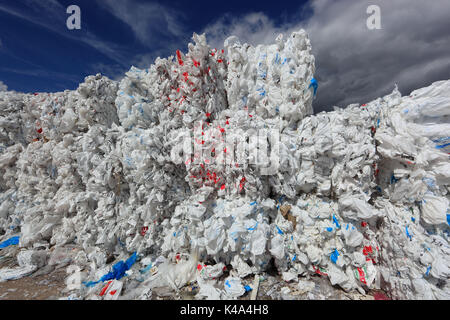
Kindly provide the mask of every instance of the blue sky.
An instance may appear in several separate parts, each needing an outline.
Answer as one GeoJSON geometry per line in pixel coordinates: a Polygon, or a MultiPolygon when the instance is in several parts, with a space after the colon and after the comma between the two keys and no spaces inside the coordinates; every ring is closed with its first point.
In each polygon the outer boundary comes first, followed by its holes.
{"type": "Polygon", "coordinates": [[[336,0],[256,1],[252,0],[206,1],[78,0],[0,0],[0,87],[22,92],[51,92],[75,89],[85,76],[99,72],[117,81],[133,65],[141,68],[148,67],[156,57],[169,57],[178,49],[186,51],[193,32],[205,33],[212,47],[220,47],[227,36],[236,35],[243,41],[253,44],[272,43],[279,32],[287,35],[303,27],[309,34],[316,59],[316,77],[319,81],[318,95],[314,105],[315,111],[330,110],[333,105],[345,106],[351,103],[363,103],[391,92],[397,83],[403,95],[438,80],[449,79],[450,72],[450,0],[336,0]],[[67,14],[66,9],[71,3],[81,7],[81,30],[68,30],[66,26],[67,14]],[[381,8],[381,30],[368,30],[366,8],[374,3],[381,8]]]}

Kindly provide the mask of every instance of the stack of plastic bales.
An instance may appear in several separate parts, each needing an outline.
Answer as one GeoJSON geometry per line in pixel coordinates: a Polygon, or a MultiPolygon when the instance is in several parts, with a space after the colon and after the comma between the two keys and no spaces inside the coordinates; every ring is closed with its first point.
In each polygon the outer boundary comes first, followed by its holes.
{"type": "Polygon", "coordinates": [[[395,88],[392,94],[365,104],[312,115],[312,102],[318,91],[314,73],[315,67],[308,35],[302,30],[284,39],[280,35],[272,45],[250,46],[231,36],[224,42],[224,50],[209,48],[204,35],[195,34],[186,54],[179,51],[167,59],[158,59],[146,71],[132,67],[119,84],[99,75],[86,78],[77,90],[51,94],[0,93],[0,241],[20,234],[20,247],[26,248],[20,259],[22,271],[0,270],[0,279],[27,274],[48,263],[55,264],[69,245],[79,249],[65,257],[85,272],[82,277],[85,282],[74,288],[72,297],[92,299],[147,298],[160,287],[169,287],[177,294],[187,283],[198,282],[197,299],[236,299],[250,290],[249,275],[262,275],[276,268],[280,281],[297,282],[304,288],[310,288],[315,278],[322,277],[347,292],[367,293],[374,289],[383,289],[393,298],[448,299],[450,294],[449,191],[450,81],[441,81],[403,98],[395,88]]]}
{"type": "MultiPolygon", "coordinates": [[[[14,184],[10,184],[9,192],[16,188],[14,195],[14,206],[10,208],[9,223],[18,221],[22,231],[21,242],[23,246],[31,246],[43,241],[49,243],[55,226],[59,224],[64,216],[78,212],[74,199],[85,191],[78,172],[78,163],[76,158],[77,142],[89,127],[99,124],[105,128],[118,121],[114,103],[117,87],[116,83],[99,75],[87,77],[85,83],[81,84],[77,91],[51,94],[42,94],[20,95],[21,101],[21,109],[19,113],[21,119],[18,123],[22,139],[17,139],[16,144],[6,150],[1,157],[5,159],[16,159],[13,163],[9,160],[7,170],[15,166],[14,184]],[[19,155],[18,150],[24,150],[19,155]]],[[[4,229],[12,228],[5,223],[4,229]]]]}

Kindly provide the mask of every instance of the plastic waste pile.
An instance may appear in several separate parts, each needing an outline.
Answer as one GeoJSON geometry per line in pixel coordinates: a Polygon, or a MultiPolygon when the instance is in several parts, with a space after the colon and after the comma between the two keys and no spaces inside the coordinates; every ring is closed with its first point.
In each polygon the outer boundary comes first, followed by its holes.
{"type": "Polygon", "coordinates": [[[282,282],[296,282],[309,291],[314,277],[324,277],[333,285],[347,292],[367,293],[374,289],[382,289],[395,299],[450,299],[449,193],[450,81],[441,81],[403,97],[398,91],[363,105],[356,104],[313,115],[312,101],[319,92],[311,46],[306,34],[302,29],[285,39],[280,35],[272,45],[251,46],[232,36],[225,41],[223,50],[209,48],[204,35],[194,35],[186,54],[180,51],[166,59],[158,59],[147,70],[132,68],[119,83],[98,75],[87,77],[77,90],[48,94],[0,92],[0,242],[17,237],[0,248],[17,245],[21,248],[17,269],[0,269],[0,282],[28,275],[44,265],[67,261],[80,269],[77,286],[72,287],[70,298],[99,299],[148,299],[157,288],[170,288],[175,294],[187,285],[198,284],[197,299],[237,299],[253,289],[249,276],[262,275],[275,268],[282,282]],[[65,250],[74,245],[78,250],[65,250]]]}

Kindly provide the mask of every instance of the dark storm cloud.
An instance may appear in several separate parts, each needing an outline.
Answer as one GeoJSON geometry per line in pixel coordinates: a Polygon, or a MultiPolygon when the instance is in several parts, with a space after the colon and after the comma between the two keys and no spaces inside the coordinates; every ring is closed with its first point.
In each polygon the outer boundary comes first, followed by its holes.
{"type": "MultiPolygon", "coordinates": [[[[351,103],[363,103],[384,95],[390,93],[397,83],[402,94],[408,94],[413,90],[430,84],[436,81],[450,78],[450,1],[444,0],[423,1],[413,0],[360,1],[348,0],[318,0],[308,3],[313,14],[305,21],[287,21],[281,25],[276,26],[272,20],[263,13],[255,13],[241,17],[232,17],[226,16],[204,29],[210,41],[218,47],[228,35],[236,35],[246,42],[254,44],[261,43],[272,43],[277,34],[282,33],[286,35],[295,30],[303,28],[308,31],[316,60],[316,76],[319,81],[318,96],[314,104],[315,111],[331,110],[334,105],[344,107],[351,103]],[[368,5],[379,5],[381,14],[381,30],[368,30],[366,22],[370,15],[366,12],[368,5]]],[[[299,8],[299,17],[302,12],[299,8]]]]}

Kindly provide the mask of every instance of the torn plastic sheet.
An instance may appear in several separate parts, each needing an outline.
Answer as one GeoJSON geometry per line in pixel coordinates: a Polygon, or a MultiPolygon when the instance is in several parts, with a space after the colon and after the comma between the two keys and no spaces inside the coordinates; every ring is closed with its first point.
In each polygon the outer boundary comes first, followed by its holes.
{"type": "Polygon", "coordinates": [[[26,276],[30,275],[38,269],[46,265],[48,256],[47,252],[43,250],[23,250],[18,253],[17,257],[18,267],[10,268],[4,268],[0,269],[0,282],[19,279],[26,276]]]}
{"type": "Polygon", "coordinates": [[[246,291],[245,287],[242,284],[240,279],[239,278],[227,277],[229,278],[225,279],[224,285],[225,291],[230,297],[235,298],[242,296],[246,291]]]}
{"type": "Polygon", "coordinates": [[[27,265],[29,266],[18,267],[11,269],[6,268],[0,269],[0,282],[19,279],[29,275],[36,271],[37,267],[32,265],[27,265]]]}
{"type": "Polygon", "coordinates": [[[105,286],[102,289],[99,294],[100,297],[103,297],[104,300],[117,300],[119,297],[123,288],[123,282],[116,280],[109,280],[105,286]]]}

